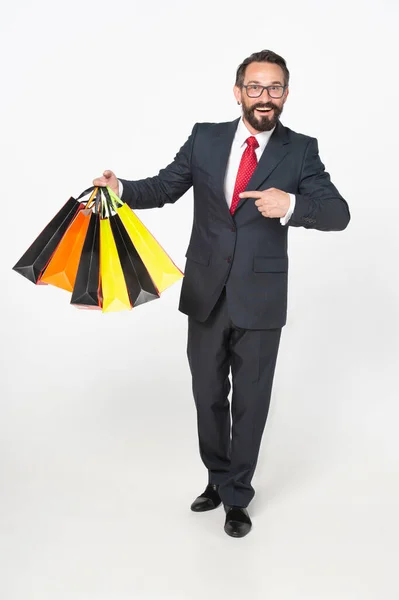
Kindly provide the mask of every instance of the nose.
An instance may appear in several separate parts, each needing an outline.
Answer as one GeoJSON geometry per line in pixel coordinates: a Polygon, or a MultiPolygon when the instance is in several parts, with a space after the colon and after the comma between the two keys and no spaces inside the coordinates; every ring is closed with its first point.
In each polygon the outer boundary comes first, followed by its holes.
{"type": "Polygon", "coordinates": [[[270,97],[269,93],[267,89],[263,89],[260,98],[263,99],[269,100],[270,98],[270,97]]]}
{"type": "Polygon", "coordinates": [[[263,89],[261,95],[256,99],[257,103],[261,103],[263,105],[268,106],[272,108],[273,106],[273,101],[269,94],[267,89],[263,89]]]}

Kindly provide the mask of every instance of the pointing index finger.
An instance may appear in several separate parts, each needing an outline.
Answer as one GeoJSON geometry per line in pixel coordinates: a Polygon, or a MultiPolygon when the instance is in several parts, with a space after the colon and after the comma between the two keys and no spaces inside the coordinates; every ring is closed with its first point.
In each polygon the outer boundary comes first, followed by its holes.
{"type": "Polygon", "coordinates": [[[240,199],[241,198],[248,198],[248,197],[257,199],[262,197],[262,193],[258,191],[246,191],[239,194],[240,199]]]}

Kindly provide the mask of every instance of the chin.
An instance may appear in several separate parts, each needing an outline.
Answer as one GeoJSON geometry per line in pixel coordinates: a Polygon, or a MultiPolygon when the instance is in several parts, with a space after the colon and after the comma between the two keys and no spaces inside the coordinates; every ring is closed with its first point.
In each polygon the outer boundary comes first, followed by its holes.
{"type": "Polygon", "coordinates": [[[261,129],[261,131],[267,131],[273,128],[275,124],[274,121],[272,122],[268,120],[267,121],[262,119],[263,120],[258,121],[258,125],[261,129]]]}

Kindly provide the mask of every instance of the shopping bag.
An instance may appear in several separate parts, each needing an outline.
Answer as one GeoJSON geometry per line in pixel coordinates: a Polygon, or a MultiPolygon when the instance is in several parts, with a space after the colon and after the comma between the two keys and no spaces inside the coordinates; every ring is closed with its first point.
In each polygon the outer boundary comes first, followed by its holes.
{"type": "Polygon", "coordinates": [[[108,210],[111,228],[125,280],[126,286],[132,307],[151,301],[160,297],[160,295],[153,281],[126,230],[118,214],[116,213],[118,205],[122,205],[122,201],[116,197],[112,199],[107,187],[103,187],[102,191],[104,195],[108,210]]]}
{"type": "Polygon", "coordinates": [[[69,226],[80,209],[84,207],[84,204],[79,202],[80,199],[94,188],[84,191],[77,199],[71,197],[47,225],[27,250],[13,267],[14,270],[34,283],[40,283],[40,277],[69,226]]]}
{"type": "MultiPolygon", "coordinates": [[[[87,203],[85,208],[81,208],[75,216],[52,256],[47,266],[40,276],[40,283],[51,284],[66,290],[72,292],[75,281],[80,258],[91,215],[91,210],[89,210],[96,200],[99,201],[98,188],[96,187],[92,193],[87,203]]],[[[90,189],[82,193],[88,193],[90,189]]]]}
{"type": "Polygon", "coordinates": [[[125,279],[127,289],[132,307],[151,301],[160,297],[160,295],[153,281],[126,230],[118,214],[110,217],[110,221],[111,227],[125,279]]]}
{"type": "Polygon", "coordinates": [[[160,293],[184,275],[128,206],[124,203],[108,188],[91,187],[75,199],[71,197],[40,234],[13,268],[27,278],[37,284],[51,284],[72,292],[70,303],[79,308],[101,309],[104,313],[126,310],[160,297],[160,293]],[[92,191],[89,201],[80,199],[92,191]]]}
{"type": "Polygon", "coordinates": [[[81,209],[77,214],[64,235],[43,273],[40,278],[40,282],[53,285],[66,290],[72,292],[75,283],[79,262],[90,220],[91,213],[91,209],[81,209]]]}
{"type": "Polygon", "coordinates": [[[91,215],[87,231],[80,258],[74,286],[72,291],[71,304],[81,308],[101,309],[102,299],[100,280],[100,214],[94,211],[91,215]]]}
{"type": "Polygon", "coordinates": [[[125,310],[130,310],[131,306],[126,284],[117,249],[110,224],[109,218],[100,218],[100,274],[102,293],[103,298],[102,303],[102,308],[103,312],[115,312],[125,310]]]}
{"type": "Polygon", "coordinates": [[[175,264],[154,237],[130,208],[127,204],[122,202],[114,193],[111,189],[107,187],[109,193],[114,204],[117,213],[133,244],[151,277],[159,293],[161,293],[175,282],[183,278],[184,274],[175,264]]]}

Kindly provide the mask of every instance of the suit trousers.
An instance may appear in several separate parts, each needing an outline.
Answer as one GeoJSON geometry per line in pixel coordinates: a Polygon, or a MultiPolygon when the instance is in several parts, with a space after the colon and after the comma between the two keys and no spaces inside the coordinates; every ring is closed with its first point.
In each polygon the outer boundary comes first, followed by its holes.
{"type": "Polygon", "coordinates": [[[224,504],[247,507],[256,493],[251,483],[257,463],[262,436],[268,413],[275,369],[282,328],[257,330],[249,330],[236,327],[230,319],[225,288],[207,320],[202,323],[188,316],[187,354],[192,378],[192,388],[197,414],[197,424],[200,456],[208,472],[208,483],[219,484],[219,494],[224,504]],[[232,388],[231,405],[228,398],[232,388]]]}

